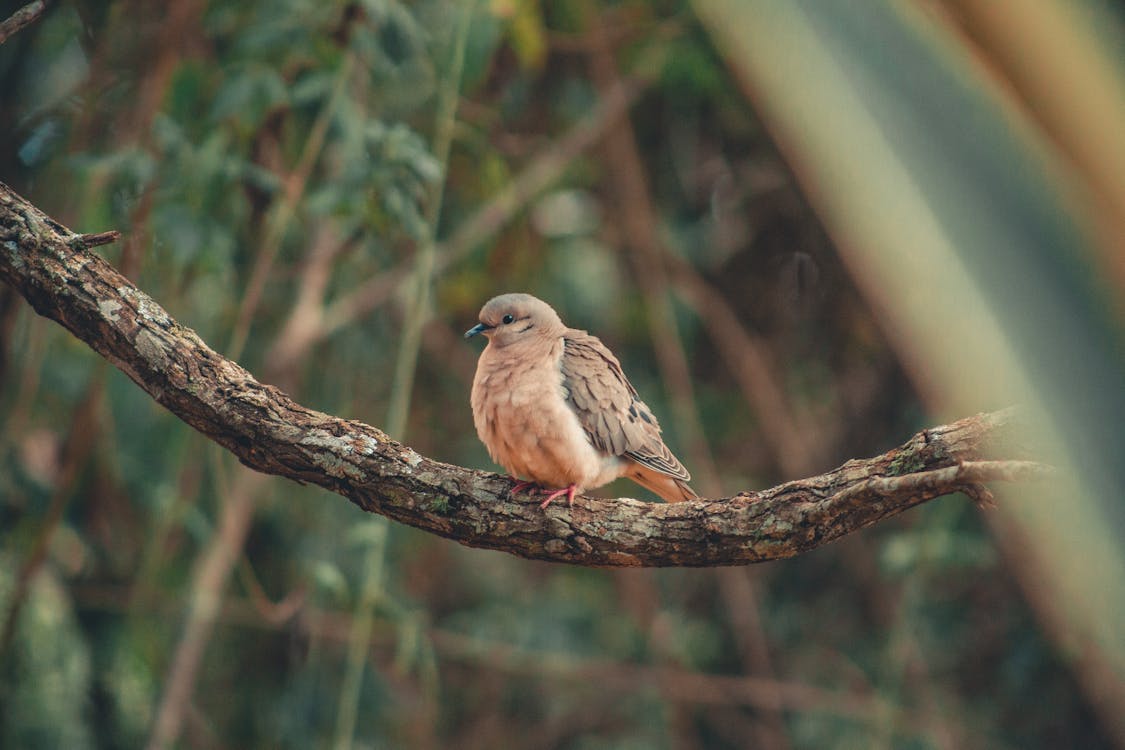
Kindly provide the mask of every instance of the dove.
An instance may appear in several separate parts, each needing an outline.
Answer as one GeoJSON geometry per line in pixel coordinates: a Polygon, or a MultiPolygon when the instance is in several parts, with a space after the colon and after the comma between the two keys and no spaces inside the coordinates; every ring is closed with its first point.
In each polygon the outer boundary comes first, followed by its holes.
{"type": "Polygon", "coordinates": [[[567,327],[550,304],[523,292],[495,296],[480,309],[479,324],[465,332],[465,339],[481,334],[489,340],[479,358],[471,393],[471,404],[476,431],[493,459],[518,480],[511,492],[528,489],[548,495],[541,505],[543,509],[563,494],[571,505],[576,493],[601,486],[623,475],[671,503],[698,497],[688,485],[690,474],[663,442],[659,424],[624,373],[617,358],[598,338],[584,331],[567,327]]]}

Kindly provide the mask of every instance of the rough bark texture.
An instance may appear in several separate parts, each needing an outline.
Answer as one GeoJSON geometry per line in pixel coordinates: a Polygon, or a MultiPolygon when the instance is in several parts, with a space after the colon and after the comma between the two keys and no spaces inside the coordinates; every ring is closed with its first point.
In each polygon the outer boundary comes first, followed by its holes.
{"type": "Polygon", "coordinates": [[[981,482],[1039,476],[1045,468],[1027,461],[985,461],[1012,416],[1010,412],[982,414],[919,433],[902,446],[874,458],[850,461],[826,474],[720,500],[705,500],[665,505],[626,499],[578,498],[570,509],[563,502],[541,511],[537,499],[521,495],[508,499],[509,481],[501,476],[436,462],[395,441],[374,427],[307,409],[208,347],[194,331],[177,323],[159,305],[87,248],[103,235],[75,235],[0,183],[0,278],[21,293],[38,313],[58,322],[116,366],[173,414],[235,454],[249,468],[336,491],[361,508],[472,546],[501,550],[525,557],[592,566],[708,566],[741,564],[795,556],[943,494],[964,490],[983,503],[990,497],[981,482]]]}

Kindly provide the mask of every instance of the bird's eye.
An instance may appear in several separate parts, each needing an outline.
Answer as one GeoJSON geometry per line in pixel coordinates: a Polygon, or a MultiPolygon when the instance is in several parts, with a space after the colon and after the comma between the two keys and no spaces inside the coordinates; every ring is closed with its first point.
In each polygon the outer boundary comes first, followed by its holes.
{"type": "Polygon", "coordinates": [[[514,316],[511,314],[507,314],[503,316],[502,321],[503,324],[511,324],[514,320],[514,316]]]}

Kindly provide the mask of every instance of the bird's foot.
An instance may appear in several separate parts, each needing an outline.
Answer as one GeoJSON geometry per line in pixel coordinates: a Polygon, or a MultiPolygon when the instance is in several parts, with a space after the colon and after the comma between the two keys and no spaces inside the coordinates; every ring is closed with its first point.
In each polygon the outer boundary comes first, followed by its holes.
{"type": "Polygon", "coordinates": [[[518,493],[525,491],[531,495],[537,494],[544,491],[536,483],[523,480],[519,480],[514,477],[511,477],[515,482],[509,491],[509,497],[512,497],[518,493]]]}
{"type": "Polygon", "coordinates": [[[573,501],[577,488],[576,484],[571,483],[568,487],[552,491],[541,504],[540,507],[545,510],[556,497],[566,494],[569,508],[573,505],[573,501]]]}
{"type": "Polygon", "coordinates": [[[543,494],[547,494],[546,499],[541,503],[540,507],[545,510],[551,503],[555,499],[565,494],[568,502],[568,507],[572,506],[575,495],[577,491],[577,485],[573,484],[561,489],[550,491],[545,489],[536,483],[511,477],[515,482],[509,491],[509,498],[520,492],[525,492],[530,495],[543,494]]]}

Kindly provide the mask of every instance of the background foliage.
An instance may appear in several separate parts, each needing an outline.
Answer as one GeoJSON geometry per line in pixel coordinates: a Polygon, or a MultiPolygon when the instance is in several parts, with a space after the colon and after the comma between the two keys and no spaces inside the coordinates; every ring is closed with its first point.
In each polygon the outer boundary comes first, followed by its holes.
{"type": "MultiPolygon", "coordinates": [[[[59,3],[0,49],[0,178],[76,231],[123,230],[126,240],[103,250],[115,265],[209,343],[316,409],[381,425],[428,456],[468,466],[491,466],[473,431],[467,396],[477,349],[459,339],[486,298],[524,289],[550,301],[570,324],[596,333],[615,350],[705,495],[773,484],[888,448],[941,414],[1002,406],[1021,391],[969,336],[988,316],[913,264],[928,248],[927,226],[887,189],[905,168],[964,254],[943,265],[964,265],[1038,334],[1005,330],[1013,346],[1048,335],[1068,309],[1094,352],[1065,374],[1097,439],[1083,454],[1095,469],[1121,460],[1120,371],[1125,191],[1099,168],[1122,156],[1121,7],[1081,2],[1084,25],[1049,25],[1043,54],[1079,70],[1087,130],[1070,133],[1053,117],[1052,86],[1011,64],[1011,41],[1027,40],[1058,5],[1020,6],[1020,23],[993,25],[977,2],[831,3],[493,2],[116,1],[59,3]],[[803,22],[859,95],[846,101],[801,45],[803,22]],[[1047,267],[1037,318],[1000,291],[1047,267]],[[1044,221],[996,271],[998,228],[1044,221]],[[896,304],[936,288],[944,306],[929,328],[896,304]],[[898,278],[864,254],[890,237],[898,278]],[[877,131],[898,161],[865,146],[877,131]],[[997,191],[968,194],[956,174],[997,191]],[[1092,160],[1074,145],[1092,139],[1101,147],[1092,160]]],[[[963,497],[944,499],[794,561],[730,570],[600,571],[544,565],[455,545],[363,514],[326,493],[250,474],[141,394],[128,379],[0,288],[0,746],[121,747],[177,742],[183,747],[1122,747],[1122,610],[1114,608],[1113,557],[1081,531],[1067,539],[1088,552],[1079,577],[1103,610],[1083,619],[1040,571],[1055,540],[1041,523],[1012,524],[1022,487],[1000,494],[1002,509],[983,518],[963,497]]],[[[1047,528],[1086,507],[1120,538],[1120,483],[1111,492],[1048,511],[1047,528]]],[[[1040,350],[1029,344],[1014,362],[1034,380],[1040,350]]],[[[639,494],[626,482],[605,493],[639,494]]]]}

